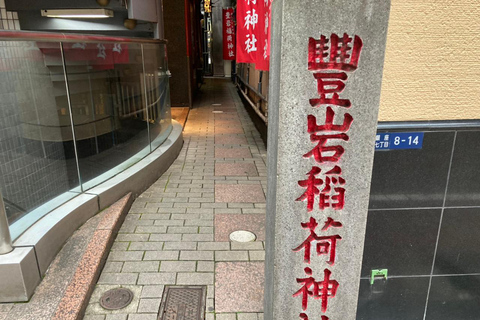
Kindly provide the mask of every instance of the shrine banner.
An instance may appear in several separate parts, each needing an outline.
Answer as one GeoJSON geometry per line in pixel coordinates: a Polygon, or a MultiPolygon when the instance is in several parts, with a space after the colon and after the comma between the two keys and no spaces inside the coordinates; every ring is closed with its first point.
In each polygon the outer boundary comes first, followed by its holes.
{"type": "Polygon", "coordinates": [[[235,54],[236,49],[235,48],[235,37],[234,14],[234,8],[223,9],[223,60],[235,60],[236,55],[235,54]]]}
{"type": "Polygon", "coordinates": [[[271,5],[273,0],[257,0],[260,1],[259,6],[258,41],[258,52],[256,56],[256,62],[255,69],[259,70],[269,71],[270,49],[270,41],[271,9],[271,5]]]}
{"type": "Polygon", "coordinates": [[[258,27],[259,17],[259,6],[261,0],[241,0],[237,2],[237,50],[236,59],[238,63],[255,63],[259,45],[258,41],[259,25],[258,27]]]}

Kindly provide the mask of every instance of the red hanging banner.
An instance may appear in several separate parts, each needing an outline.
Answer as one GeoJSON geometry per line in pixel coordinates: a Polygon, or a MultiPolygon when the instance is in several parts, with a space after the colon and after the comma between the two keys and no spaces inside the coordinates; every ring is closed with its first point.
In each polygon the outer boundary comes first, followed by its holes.
{"type": "Polygon", "coordinates": [[[260,18],[259,13],[260,2],[265,0],[239,0],[237,3],[237,55],[236,59],[238,63],[255,63],[260,44],[258,40],[259,28],[258,22],[260,18]]]}
{"type": "Polygon", "coordinates": [[[258,6],[259,7],[258,38],[258,49],[256,57],[256,63],[255,68],[259,70],[269,71],[270,49],[270,36],[271,14],[271,6],[272,0],[256,0],[260,2],[258,6]]]}
{"type": "Polygon", "coordinates": [[[235,60],[236,56],[235,30],[234,21],[234,8],[223,9],[223,60],[235,60]]]}

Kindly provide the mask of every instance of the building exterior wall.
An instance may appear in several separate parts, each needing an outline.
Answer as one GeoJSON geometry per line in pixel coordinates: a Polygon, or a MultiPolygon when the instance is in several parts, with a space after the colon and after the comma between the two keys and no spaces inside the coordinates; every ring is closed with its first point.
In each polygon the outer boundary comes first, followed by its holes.
{"type": "Polygon", "coordinates": [[[480,119],[480,64],[478,60],[480,49],[480,39],[477,34],[480,29],[480,2],[476,0],[459,0],[455,1],[443,0],[392,0],[390,17],[380,106],[379,121],[409,121],[469,119],[480,119]]]}
{"type": "Polygon", "coordinates": [[[189,82],[189,75],[190,73],[187,52],[185,20],[185,2],[176,0],[164,0],[164,29],[165,37],[168,41],[168,66],[172,76],[170,79],[170,91],[172,107],[179,106],[183,107],[191,105],[191,98],[189,82]]]}

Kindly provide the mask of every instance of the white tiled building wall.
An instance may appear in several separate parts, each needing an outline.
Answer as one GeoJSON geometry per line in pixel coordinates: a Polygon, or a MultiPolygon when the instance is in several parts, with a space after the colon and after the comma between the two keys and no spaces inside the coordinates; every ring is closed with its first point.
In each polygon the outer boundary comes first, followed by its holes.
{"type": "Polygon", "coordinates": [[[0,30],[20,30],[20,25],[18,17],[18,13],[16,12],[7,11],[6,8],[5,4],[5,0],[0,0],[0,30]]]}

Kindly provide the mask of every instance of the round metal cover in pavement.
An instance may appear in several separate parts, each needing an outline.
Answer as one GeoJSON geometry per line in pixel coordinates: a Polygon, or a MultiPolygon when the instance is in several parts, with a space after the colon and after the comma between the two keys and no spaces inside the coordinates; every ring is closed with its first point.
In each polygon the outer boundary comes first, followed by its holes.
{"type": "Polygon", "coordinates": [[[238,230],[231,233],[229,237],[231,241],[242,242],[252,242],[256,240],[256,235],[253,233],[249,231],[242,230],[238,230]]]}
{"type": "Polygon", "coordinates": [[[103,294],[100,300],[100,304],[104,309],[111,310],[116,310],[121,309],[129,305],[132,300],[134,295],[132,291],[128,289],[122,288],[116,288],[108,291],[103,294]]]}

